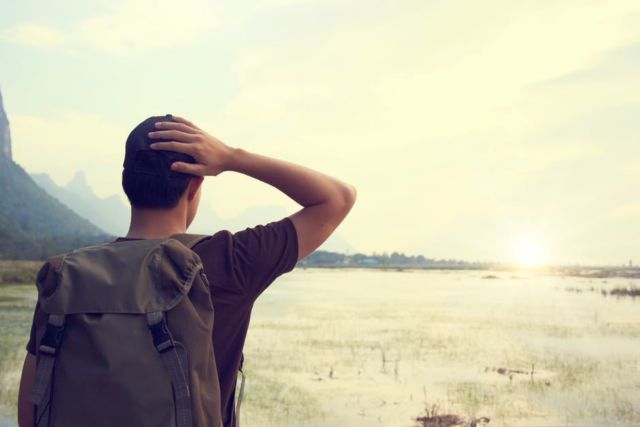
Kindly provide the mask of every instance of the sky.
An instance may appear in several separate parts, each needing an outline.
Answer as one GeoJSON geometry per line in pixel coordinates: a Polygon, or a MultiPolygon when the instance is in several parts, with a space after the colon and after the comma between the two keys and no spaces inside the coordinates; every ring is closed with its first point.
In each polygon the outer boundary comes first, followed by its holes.
{"type": "MultiPolygon", "coordinates": [[[[640,263],[640,28],[640,2],[576,0],[497,1],[451,0],[390,1],[276,0],[254,1],[32,1],[28,0],[0,5],[0,85],[11,124],[14,159],[31,173],[47,173],[62,186],[80,169],[99,196],[119,195],[126,201],[119,182],[126,136],[135,125],[148,116],[170,113],[184,116],[229,145],[311,167],[354,185],[359,190],[356,205],[336,231],[358,251],[367,253],[402,252],[433,257],[496,262],[610,264],[640,263]]],[[[238,173],[228,172],[205,180],[202,201],[223,217],[235,216],[251,206],[281,206],[293,214],[300,207],[276,189],[238,173]]]]}

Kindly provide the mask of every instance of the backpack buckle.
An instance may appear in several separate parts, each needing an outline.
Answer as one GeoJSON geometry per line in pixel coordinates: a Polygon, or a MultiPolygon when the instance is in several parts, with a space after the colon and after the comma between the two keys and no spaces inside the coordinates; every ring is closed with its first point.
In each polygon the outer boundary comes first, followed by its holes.
{"type": "Polygon", "coordinates": [[[169,330],[165,317],[163,316],[159,322],[148,326],[152,334],[154,344],[158,351],[158,352],[162,353],[175,347],[175,344],[172,336],[169,330]]]}
{"type": "Polygon", "coordinates": [[[39,348],[39,352],[52,356],[55,356],[58,348],[61,342],[62,336],[64,330],[64,326],[58,326],[47,322],[44,335],[40,342],[39,348]]]}

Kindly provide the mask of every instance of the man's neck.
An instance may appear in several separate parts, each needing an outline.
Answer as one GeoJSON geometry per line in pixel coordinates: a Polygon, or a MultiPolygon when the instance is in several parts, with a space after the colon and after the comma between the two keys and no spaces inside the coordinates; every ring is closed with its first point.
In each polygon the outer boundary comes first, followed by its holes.
{"type": "Polygon", "coordinates": [[[164,238],[174,234],[186,232],[186,220],[179,210],[171,209],[166,210],[158,209],[131,209],[131,220],[129,230],[125,237],[127,238],[148,239],[164,238]]]}

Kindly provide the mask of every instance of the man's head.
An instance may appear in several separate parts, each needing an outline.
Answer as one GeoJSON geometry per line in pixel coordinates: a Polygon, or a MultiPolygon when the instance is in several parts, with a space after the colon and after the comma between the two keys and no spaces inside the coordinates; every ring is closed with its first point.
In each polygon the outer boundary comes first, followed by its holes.
{"type": "Polygon", "coordinates": [[[200,185],[203,177],[173,171],[169,168],[174,161],[196,163],[192,157],[183,153],[161,150],[153,150],[148,146],[152,143],[166,140],[149,138],[148,133],[156,130],[155,123],[161,121],[175,121],[171,115],[165,116],[155,116],[147,118],[132,130],[127,139],[125,157],[123,165],[122,182],[124,191],[134,209],[171,209],[176,207],[182,198],[186,198],[189,213],[188,224],[193,219],[200,197],[200,185]]]}

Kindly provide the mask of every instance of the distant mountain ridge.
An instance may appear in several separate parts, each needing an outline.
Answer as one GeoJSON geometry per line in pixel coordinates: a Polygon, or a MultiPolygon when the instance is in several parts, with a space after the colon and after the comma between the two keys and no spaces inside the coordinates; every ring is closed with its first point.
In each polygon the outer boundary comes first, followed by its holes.
{"type": "Polygon", "coordinates": [[[123,203],[116,194],[102,199],[96,195],[88,183],[84,172],[80,171],[64,186],[59,186],[45,173],[30,174],[32,179],[49,194],[57,199],[81,216],[88,219],[102,229],[114,235],[122,235],[127,233],[129,224],[130,208],[123,203]]]}
{"type": "Polygon", "coordinates": [[[113,237],[80,216],[38,186],[24,169],[13,161],[11,149],[11,138],[8,118],[0,95],[0,259],[35,259],[39,260],[80,247],[109,241],[113,237]]]}
{"type": "MultiPolygon", "coordinates": [[[[58,185],[45,173],[29,174],[12,159],[12,145],[9,122],[0,92],[0,259],[41,259],[79,247],[110,241],[117,236],[124,236],[128,231],[130,216],[130,208],[117,194],[102,198],[97,196],[89,184],[83,171],[78,171],[65,186],[58,185]]],[[[228,219],[221,218],[209,204],[202,200],[197,216],[188,232],[210,234],[224,229],[234,232],[280,219],[289,214],[282,206],[252,206],[236,216],[228,219]]],[[[354,252],[353,247],[338,235],[334,233],[319,249],[340,252],[354,252]]]]}
{"type": "Polygon", "coordinates": [[[2,94],[0,91],[0,156],[12,160],[11,141],[10,131],[8,118],[6,112],[4,108],[2,94]]]}
{"type": "MultiPolygon", "coordinates": [[[[46,173],[30,174],[34,181],[47,192],[83,217],[87,218],[102,229],[117,236],[125,235],[129,227],[130,207],[122,202],[120,197],[113,195],[103,198],[96,195],[87,180],[86,175],[83,171],[78,171],[65,186],[57,185],[46,173]]],[[[200,204],[197,216],[189,229],[190,233],[212,234],[219,230],[225,229],[233,232],[283,218],[289,213],[280,205],[251,206],[237,216],[226,219],[221,218],[215,211],[204,199],[200,204]]],[[[334,234],[320,247],[324,250],[351,253],[355,250],[351,245],[338,235],[334,234]]]]}
{"type": "MultiPolygon", "coordinates": [[[[117,195],[113,195],[103,198],[96,195],[89,184],[83,171],[78,171],[66,185],[57,185],[47,173],[35,173],[30,176],[41,188],[80,215],[89,219],[99,227],[117,236],[127,234],[130,218],[130,205],[125,205],[117,195]]],[[[201,201],[198,213],[188,232],[210,234],[218,230],[225,229],[235,231],[258,224],[281,218],[287,214],[285,209],[280,206],[258,206],[250,207],[239,215],[226,220],[221,218],[206,201],[201,201]]]]}

